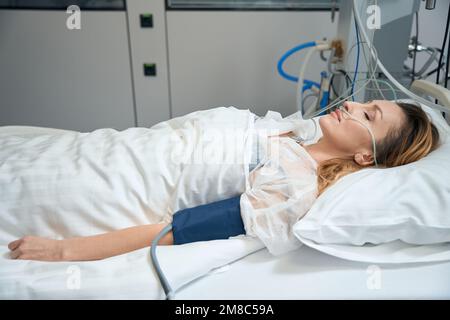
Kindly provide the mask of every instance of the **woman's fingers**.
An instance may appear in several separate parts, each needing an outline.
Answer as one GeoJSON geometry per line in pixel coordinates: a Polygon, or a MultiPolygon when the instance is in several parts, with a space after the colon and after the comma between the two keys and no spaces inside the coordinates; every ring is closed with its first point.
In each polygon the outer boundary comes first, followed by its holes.
{"type": "Polygon", "coordinates": [[[31,236],[26,236],[8,244],[8,247],[11,251],[9,256],[13,259],[33,260],[52,261],[62,261],[62,251],[63,249],[60,241],[56,240],[39,237],[31,236]]]}
{"type": "Polygon", "coordinates": [[[10,257],[13,259],[18,259],[22,253],[23,252],[19,249],[17,249],[11,252],[10,253],[10,257]]]}
{"type": "Polygon", "coordinates": [[[12,241],[12,242],[8,244],[8,248],[12,251],[14,250],[22,243],[23,239],[17,239],[19,240],[12,241]]]}
{"type": "Polygon", "coordinates": [[[29,236],[25,236],[8,244],[8,248],[11,250],[10,257],[13,259],[27,259],[25,255],[29,250],[27,249],[32,249],[32,247],[30,247],[31,243],[35,237],[29,236]]]}

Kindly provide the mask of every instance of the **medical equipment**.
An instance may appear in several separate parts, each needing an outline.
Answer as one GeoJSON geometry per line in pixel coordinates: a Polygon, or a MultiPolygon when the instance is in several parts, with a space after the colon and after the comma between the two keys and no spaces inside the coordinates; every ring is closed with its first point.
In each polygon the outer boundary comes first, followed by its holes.
{"type": "Polygon", "coordinates": [[[226,239],[232,236],[236,236],[242,234],[246,234],[240,213],[240,196],[236,196],[231,198],[191,208],[187,208],[177,212],[174,216],[172,223],[173,236],[175,245],[199,241],[204,241],[220,239],[226,239]]]}
{"type": "Polygon", "coordinates": [[[356,22],[357,23],[364,40],[369,44],[369,50],[377,65],[384,75],[390,80],[393,85],[399,89],[407,96],[413,99],[418,102],[422,103],[435,109],[445,113],[450,113],[449,109],[443,106],[429,101],[415,94],[403,86],[398,80],[394,78],[391,74],[385,67],[378,57],[375,56],[372,43],[369,38],[366,32],[360,16],[358,5],[356,0],[353,0],[353,10],[356,22]]]}
{"type": "Polygon", "coordinates": [[[436,0],[426,0],[426,9],[429,10],[433,10],[435,8],[436,0]]]}
{"type": "Polygon", "coordinates": [[[313,42],[308,42],[295,47],[287,51],[279,60],[277,64],[277,69],[279,74],[284,78],[290,81],[298,83],[297,92],[297,109],[303,113],[302,99],[303,93],[307,90],[314,88],[312,87],[320,88],[320,84],[316,82],[309,80],[304,79],[304,71],[308,61],[314,51],[310,50],[307,54],[300,70],[298,77],[290,75],[285,72],[283,67],[284,63],[291,55],[307,48],[317,48],[317,44],[314,40],[313,42]]]}
{"type": "Polygon", "coordinates": [[[329,99],[329,79],[328,75],[326,71],[322,71],[321,74],[320,90],[316,104],[316,109],[320,109],[325,108],[328,103],[329,99]]]}
{"type": "MultiPolygon", "coordinates": [[[[450,22],[450,7],[449,5],[449,10],[447,14],[447,20],[446,24],[444,40],[443,40],[439,62],[436,79],[436,84],[440,84],[440,73],[441,69],[440,67],[444,57],[444,53],[445,47],[447,41],[448,33],[450,22]]],[[[445,65],[444,81],[444,85],[447,89],[448,81],[449,66],[450,62],[449,60],[450,52],[450,40],[449,42],[449,46],[447,52],[447,59],[445,65]]]]}
{"type": "MultiPolygon", "coordinates": [[[[397,50],[392,54],[386,54],[392,51],[390,44],[391,35],[375,30],[378,28],[370,28],[370,38],[361,19],[361,11],[369,12],[369,7],[378,7],[383,15],[382,24],[397,23],[396,28],[397,35],[402,37],[410,33],[411,13],[417,12],[419,5],[419,1],[409,1],[406,6],[401,0],[391,1],[365,1],[345,0],[340,3],[340,13],[337,39],[330,42],[322,41],[309,42],[292,49],[282,56],[278,64],[278,71],[281,76],[288,80],[297,82],[296,100],[297,108],[303,116],[310,118],[323,113],[349,98],[353,99],[356,95],[365,96],[364,100],[374,100],[373,93],[377,92],[383,99],[397,99],[397,91],[405,96],[445,113],[450,112],[447,108],[418,96],[413,93],[405,87],[407,81],[416,77],[422,77],[433,61],[437,61],[437,49],[420,46],[416,43],[408,46],[403,50],[397,50]],[[318,51],[324,60],[323,51],[331,51],[328,60],[328,70],[332,75],[333,84],[332,89],[342,93],[333,100],[331,91],[325,92],[322,86],[311,80],[305,79],[305,69],[313,53],[318,51]],[[422,51],[430,53],[430,58],[417,73],[412,69],[400,70],[398,62],[404,60],[403,52],[415,53],[422,51]],[[294,53],[307,48],[309,49],[300,69],[298,78],[289,75],[282,69],[282,65],[287,58],[294,53]],[[345,89],[335,89],[335,86],[342,87],[342,83],[335,76],[340,74],[345,76],[347,82],[349,73],[353,73],[353,78],[350,82],[351,90],[345,89]],[[388,66],[400,80],[397,80],[382,62],[375,48],[374,41],[380,44],[388,66]],[[350,71],[346,64],[354,47],[356,47],[356,56],[354,70],[350,71]],[[305,109],[305,101],[312,97],[317,97],[313,112],[305,109]],[[367,73],[367,77],[359,89],[355,89],[358,75],[367,73]],[[381,89],[380,84],[387,85],[392,93],[388,98],[385,90],[381,89]],[[328,95],[332,102],[324,106],[321,97],[328,95]],[[356,36],[356,43],[350,47],[351,37],[356,36]],[[335,53],[337,48],[343,49],[344,55],[335,53]],[[360,64],[360,56],[362,52],[365,64],[360,64]],[[367,47],[369,56],[364,53],[367,47]],[[379,78],[384,74],[387,79],[379,78]],[[374,84],[376,88],[371,88],[370,84],[374,84]],[[311,93],[304,95],[308,89],[311,93]],[[354,32],[351,28],[354,23],[354,32]]],[[[428,2],[427,9],[434,9],[434,3],[428,2]]],[[[399,47],[403,42],[403,37],[395,44],[399,47]]],[[[436,69],[438,74],[442,66],[440,62],[436,69]]],[[[435,71],[431,71],[424,76],[427,77],[435,71]]]]}
{"type": "Polygon", "coordinates": [[[161,284],[168,300],[172,299],[175,293],[172,289],[159,264],[156,254],[156,249],[161,238],[171,231],[173,232],[174,245],[179,245],[193,242],[223,239],[227,239],[230,237],[245,234],[245,230],[240,211],[240,196],[236,196],[231,198],[191,208],[187,208],[179,211],[174,214],[172,223],[167,225],[155,238],[151,245],[151,254],[152,262],[161,284]]]}
{"type": "MultiPolygon", "coordinates": [[[[353,78],[351,90],[351,95],[352,93],[353,95],[355,82],[357,78],[359,67],[360,49],[360,47],[359,42],[360,44],[359,35],[359,31],[357,23],[355,21],[356,40],[357,55],[356,60],[354,76],[353,78]]],[[[354,96],[352,96],[352,100],[354,100],[354,96]]]]}
{"type": "Polygon", "coordinates": [[[317,97],[316,105],[316,109],[324,107],[328,104],[329,96],[329,87],[328,76],[325,71],[321,72],[321,82],[319,83],[311,80],[305,79],[305,71],[310,59],[315,52],[319,52],[322,57],[324,51],[331,51],[330,58],[341,52],[341,50],[339,42],[334,42],[328,43],[325,41],[315,41],[302,44],[287,51],[279,60],[277,64],[277,68],[279,75],[286,79],[297,83],[296,99],[297,109],[305,114],[304,103],[308,97],[317,97]],[[291,55],[305,49],[309,49],[307,53],[300,69],[298,77],[293,76],[286,73],[283,66],[286,61],[291,55]],[[304,95],[309,90],[313,91],[311,93],[304,95]]]}

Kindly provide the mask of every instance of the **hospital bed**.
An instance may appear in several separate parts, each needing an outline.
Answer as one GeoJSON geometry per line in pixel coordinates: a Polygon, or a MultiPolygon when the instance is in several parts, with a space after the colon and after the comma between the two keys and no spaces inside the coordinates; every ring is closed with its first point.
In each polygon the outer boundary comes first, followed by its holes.
{"type": "MultiPolygon", "coordinates": [[[[180,289],[177,294],[177,299],[450,299],[450,261],[430,263],[386,264],[360,262],[341,259],[324,253],[304,245],[297,250],[278,257],[272,256],[265,248],[240,260],[217,269],[192,282],[190,286],[180,289]]],[[[435,84],[422,80],[417,80],[412,84],[411,89],[414,93],[439,100],[441,104],[450,107],[450,92],[435,84]]]]}
{"type": "Polygon", "coordinates": [[[297,250],[279,257],[272,256],[267,249],[263,249],[240,260],[212,271],[177,292],[176,299],[263,299],[283,299],[287,300],[316,299],[450,299],[450,261],[433,263],[383,264],[377,264],[345,260],[321,252],[306,246],[303,246],[297,250]]]}
{"type": "Polygon", "coordinates": [[[402,265],[386,265],[357,262],[337,258],[318,251],[306,246],[303,246],[297,250],[279,257],[272,256],[267,249],[263,249],[240,260],[211,272],[177,292],[176,299],[272,299],[389,299],[450,299],[450,261],[439,263],[426,263],[402,265]]]}
{"type": "MultiPolygon", "coordinates": [[[[297,250],[278,257],[273,256],[257,241],[238,239],[234,239],[195,243],[182,246],[163,247],[159,249],[160,261],[169,279],[177,290],[175,299],[450,299],[450,261],[400,264],[377,264],[345,260],[321,252],[304,245],[297,250]],[[183,268],[179,267],[179,261],[184,261],[183,268]]],[[[165,297],[150,263],[148,248],[99,261],[77,262],[43,262],[13,261],[8,259],[7,248],[2,246],[0,250],[0,295],[2,299],[160,299],[165,297]],[[83,277],[82,284],[71,280],[78,274],[83,277]]],[[[48,134],[58,134],[65,131],[48,128],[10,126],[0,128],[0,133],[10,133],[22,135],[48,134]]],[[[426,83],[417,82],[413,86],[415,92],[438,97],[442,102],[449,106],[447,92],[426,83]]]]}
{"type": "MultiPolygon", "coordinates": [[[[177,294],[177,299],[450,299],[450,261],[400,264],[378,264],[346,260],[332,256],[303,245],[297,250],[275,258],[264,248],[240,260],[217,269],[192,282],[190,286],[180,289],[177,294]]],[[[444,89],[440,86],[424,80],[417,80],[412,84],[411,89],[414,93],[439,100],[441,104],[450,107],[450,91],[444,89]]]]}

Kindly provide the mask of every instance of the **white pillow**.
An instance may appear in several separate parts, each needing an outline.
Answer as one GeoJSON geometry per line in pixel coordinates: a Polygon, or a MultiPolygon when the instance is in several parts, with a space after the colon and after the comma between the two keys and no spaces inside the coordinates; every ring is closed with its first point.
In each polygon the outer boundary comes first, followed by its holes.
{"type": "Polygon", "coordinates": [[[426,106],[421,106],[429,115],[440,132],[441,146],[420,161],[396,168],[382,169],[365,169],[342,178],[320,196],[306,215],[293,226],[294,233],[299,240],[306,244],[331,254],[354,260],[381,262],[411,262],[445,260],[450,259],[450,242],[450,226],[450,128],[440,114],[426,106]],[[403,253],[406,246],[428,246],[415,251],[413,255],[404,254],[398,255],[393,254],[399,247],[400,240],[403,253]],[[433,251],[434,257],[429,259],[424,257],[433,251]],[[374,250],[374,245],[383,246],[374,250]],[[445,254],[434,254],[438,252],[445,254]]]}

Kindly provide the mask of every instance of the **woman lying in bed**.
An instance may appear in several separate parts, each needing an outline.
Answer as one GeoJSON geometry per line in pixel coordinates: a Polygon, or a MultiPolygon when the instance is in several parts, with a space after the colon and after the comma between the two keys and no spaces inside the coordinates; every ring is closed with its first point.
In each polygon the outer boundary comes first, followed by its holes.
{"type": "MultiPolygon", "coordinates": [[[[362,169],[375,166],[385,168],[400,166],[419,160],[438,147],[439,133],[420,107],[409,104],[378,100],[363,104],[354,102],[345,102],[341,108],[321,118],[319,122],[323,135],[319,141],[313,144],[305,145],[299,144],[291,132],[270,138],[271,144],[277,144],[279,148],[276,154],[268,150],[264,163],[260,163],[251,171],[248,179],[249,187],[237,197],[186,210],[199,216],[213,212],[224,212],[218,223],[225,223],[224,232],[232,231],[228,234],[221,234],[221,230],[216,230],[202,238],[200,227],[194,232],[174,229],[161,239],[160,244],[166,245],[179,244],[195,241],[225,238],[241,234],[257,237],[265,244],[271,253],[279,254],[295,249],[299,246],[299,242],[292,233],[292,226],[307,213],[317,196],[343,176],[362,169]],[[230,228],[226,219],[233,224],[230,228]]],[[[153,239],[170,221],[161,223],[142,225],[91,236],[70,238],[58,240],[34,236],[25,236],[9,243],[10,255],[13,259],[56,261],[68,260],[70,261],[102,259],[150,246],[153,239]]]]}

